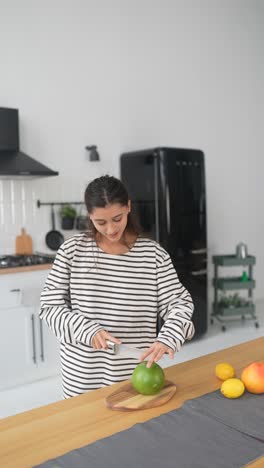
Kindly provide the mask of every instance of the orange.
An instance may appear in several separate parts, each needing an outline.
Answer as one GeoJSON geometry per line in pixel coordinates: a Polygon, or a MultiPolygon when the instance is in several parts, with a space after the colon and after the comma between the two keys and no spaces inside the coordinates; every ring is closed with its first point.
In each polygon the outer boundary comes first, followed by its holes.
{"type": "Polygon", "coordinates": [[[144,395],[153,395],[158,393],[163,387],[165,383],[165,377],[163,369],[156,363],[153,363],[150,368],[146,367],[147,362],[145,361],[139,364],[138,364],[133,373],[131,379],[132,385],[136,391],[144,395]]]}

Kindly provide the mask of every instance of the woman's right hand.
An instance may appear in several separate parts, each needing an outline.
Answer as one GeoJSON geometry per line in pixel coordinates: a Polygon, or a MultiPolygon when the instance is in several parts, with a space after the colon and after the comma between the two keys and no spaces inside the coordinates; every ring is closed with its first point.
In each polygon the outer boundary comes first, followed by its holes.
{"type": "Polygon", "coordinates": [[[92,341],[92,347],[95,349],[108,349],[107,340],[111,341],[117,344],[121,344],[121,340],[116,338],[109,333],[105,330],[100,330],[93,336],[92,341]]]}

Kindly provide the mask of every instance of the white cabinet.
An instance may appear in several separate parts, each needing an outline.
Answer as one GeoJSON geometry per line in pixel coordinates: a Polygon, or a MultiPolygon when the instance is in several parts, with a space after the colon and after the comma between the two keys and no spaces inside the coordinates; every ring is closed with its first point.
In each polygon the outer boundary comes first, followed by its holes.
{"type": "Polygon", "coordinates": [[[0,353],[1,357],[0,364],[0,388],[12,387],[26,381],[30,381],[34,377],[35,367],[33,364],[33,356],[32,337],[30,327],[30,313],[27,308],[17,307],[0,311],[1,316],[2,330],[0,344],[0,353]]]}
{"type": "Polygon", "coordinates": [[[39,318],[38,309],[36,312],[35,310],[34,321],[36,342],[35,346],[36,352],[36,361],[38,368],[38,377],[41,378],[57,375],[60,373],[59,345],[59,341],[44,322],[39,318]]]}
{"type": "Polygon", "coordinates": [[[0,275],[0,315],[1,319],[0,362],[0,390],[35,381],[60,374],[59,349],[59,344],[57,339],[48,328],[39,318],[38,312],[39,308],[39,296],[49,270],[12,274],[0,275]]]}

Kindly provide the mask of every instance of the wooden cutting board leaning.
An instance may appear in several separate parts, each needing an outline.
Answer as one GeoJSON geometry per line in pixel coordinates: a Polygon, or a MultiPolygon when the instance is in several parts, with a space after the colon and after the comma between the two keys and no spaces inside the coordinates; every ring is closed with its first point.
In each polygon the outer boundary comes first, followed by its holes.
{"type": "Polygon", "coordinates": [[[21,234],[16,237],[15,248],[15,253],[18,255],[24,255],[22,254],[32,255],[33,251],[32,238],[27,234],[24,228],[21,228],[21,234]]]}
{"type": "Polygon", "coordinates": [[[152,408],[163,405],[170,400],[176,391],[176,385],[171,382],[166,380],[165,384],[161,391],[157,394],[153,395],[143,395],[137,392],[132,386],[131,382],[127,382],[123,385],[116,391],[112,393],[106,397],[105,402],[107,407],[113,410],[124,411],[132,411],[136,410],[152,408]]]}

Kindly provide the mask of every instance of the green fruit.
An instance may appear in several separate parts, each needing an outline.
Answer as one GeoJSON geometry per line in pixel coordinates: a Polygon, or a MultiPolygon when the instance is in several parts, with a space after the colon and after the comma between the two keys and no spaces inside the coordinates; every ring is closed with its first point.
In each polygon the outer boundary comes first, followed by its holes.
{"type": "Polygon", "coordinates": [[[136,391],[144,395],[153,395],[158,393],[163,387],[165,383],[165,376],[163,370],[157,363],[153,363],[150,368],[146,368],[147,362],[145,361],[136,366],[131,378],[132,385],[136,391]]]}

